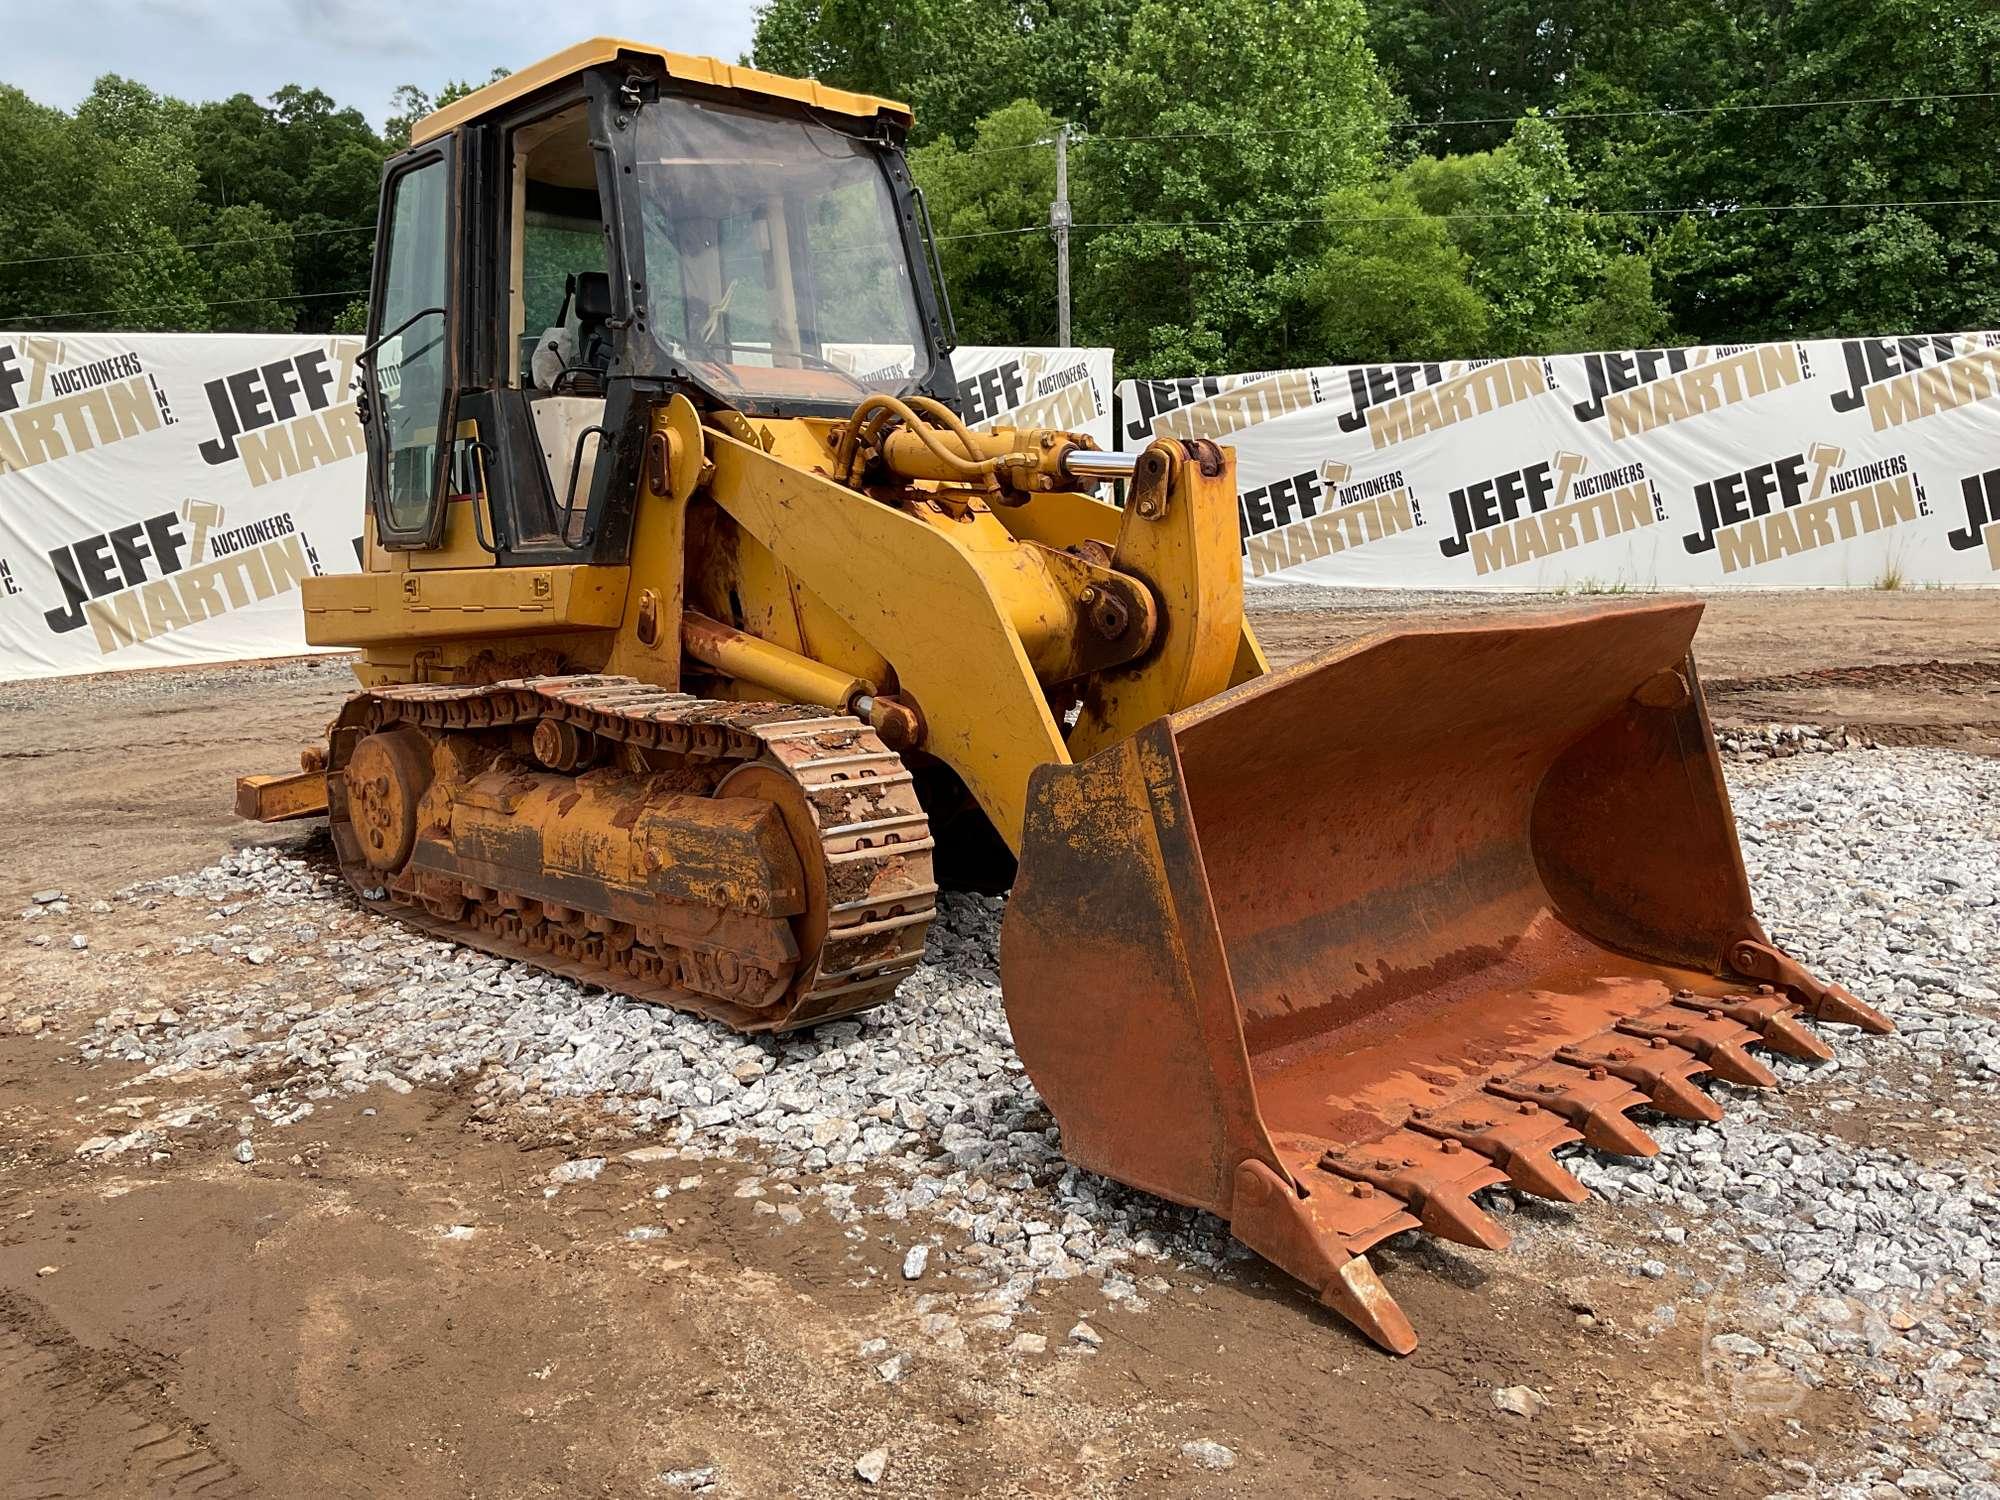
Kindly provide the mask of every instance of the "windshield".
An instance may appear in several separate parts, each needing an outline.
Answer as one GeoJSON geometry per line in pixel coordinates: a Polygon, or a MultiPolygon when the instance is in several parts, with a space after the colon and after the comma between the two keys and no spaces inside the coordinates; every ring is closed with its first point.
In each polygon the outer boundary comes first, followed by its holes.
{"type": "Polygon", "coordinates": [[[654,337],[720,395],[850,401],[869,391],[906,391],[929,373],[930,358],[893,194],[878,150],[829,126],[670,96],[641,109],[637,122],[635,162],[643,229],[648,315],[654,337]]]}

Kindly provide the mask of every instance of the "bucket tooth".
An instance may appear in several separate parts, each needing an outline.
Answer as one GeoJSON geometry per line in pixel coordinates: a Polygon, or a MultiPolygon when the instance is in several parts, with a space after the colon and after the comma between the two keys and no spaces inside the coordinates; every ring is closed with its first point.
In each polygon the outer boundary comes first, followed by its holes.
{"type": "Polygon", "coordinates": [[[1896,1027],[1884,1014],[1861,1001],[1841,985],[1826,985],[1821,993],[1807,1008],[1816,1020],[1856,1026],[1869,1034],[1881,1035],[1893,1033],[1896,1027]]]}
{"type": "Polygon", "coordinates": [[[1805,1061],[1832,1061],[1835,1053],[1798,1020],[1799,1007],[1767,986],[1766,993],[1713,998],[1682,991],[1673,996],[1673,1006],[1712,1017],[1724,1017],[1759,1033],[1764,1044],[1779,1052],[1805,1061]]]}
{"type": "Polygon", "coordinates": [[[1767,1044],[1777,1050],[1800,1059],[1821,1062],[1832,1061],[1835,1055],[1833,1049],[1810,1032],[1795,1015],[1788,1012],[1771,1016],[1760,1028],[1767,1044]]]}
{"type": "Polygon", "coordinates": [[[1488,1086],[1486,1092],[1500,1098],[1531,1103],[1562,1117],[1578,1130],[1587,1146],[1614,1154],[1649,1158],[1659,1153],[1658,1143],[1624,1111],[1647,1102],[1647,1097],[1605,1070],[1572,1067],[1550,1062],[1488,1086]]]}
{"type": "Polygon", "coordinates": [[[1407,1204],[1423,1228],[1440,1237],[1475,1248],[1501,1250],[1511,1242],[1507,1231],[1471,1201],[1470,1193],[1505,1180],[1506,1174],[1481,1154],[1466,1149],[1457,1140],[1434,1138],[1405,1130],[1352,1149],[1327,1151],[1318,1164],[1322,1171],[1352,1181],[1368,1183],[1407,1204]]]}
{"type": "Polygon", "coordinates": [[[1503,1101],[1493,1096],[1478,1096],[1458,1103],[1443,1111],[1419,1110],[1407,1128],[1432,1136],[1455,1140],[1486,1157],[1507,1174],[1512,1185],[1531,1194],[1556,1201],[1576,1203],[1588,1198],[1588,1190],[1554,1159],[1555,1148],[1581,1141],[1582,1135],[1559,1116],[1527,1101],[1503,1101]]]}
{"type": "Polygon", "coordinates": [[[1378,1345],[1396,1354],[1407,1354],[1415,1348],[1418,1339],[1409,1319],[1382,1283],[1365,1256],[1355,1255],[1340,1265],[1332,1277],[1319,1291],[1319,1301],[1350,1321],[1378,1345]]]}
{"type": "Polygon", "coordinates": [[[1795,997],[1803,1010],[1817,1020],[1853,1025],[1871,1034],[1889,1034],[1895,1030],[1894,1024],[1880,1012],[1862,1002],[1842,986],[1821,981],[1790,956],[1762,941],[1746,940],[1737,942],[1730,951],[1730,963],[1740,972],[1764,983],[1760,989],[1773,993],[1783,989],[1795,997]]]}
{"type": "Polygon", "coordinates": [[[1775,1088],[1778,1082],[1776,1074],[1745,1051],[1739,1043],[1726,1041],[1696,1040],[1694,1050],[1710,1067],[1715,1076],[1728,1082],[1748,1087],[1775,1088]]]}
{"type": "Polygon", "coordinates": [[[1241,1242],[1315,1291],[1318,1301],[1345,1318],[1382,1348],[1399,1355],[1411,1352],[1418,1342],[1413,1326],[1360,1252],[1362,1247],[1419,1225],[1402,1203],[1364,1183],[1355,1183],[1344,1193],[1330,1183],[1325,1191],[1303,1192],[1262,1160],[1245,1160],[1235,1168],[1229,1214],[1231,1233],[1241,1242]]]}
{"type": "Polygon", "coordinates": [[[1434,1235],[1469,1247],[1496,1251],[1508,1248],[1512,1237],[1501,1225],[1473,1203],[1468,1194],[1447,1189],[1418,1188],[1419,1202],[1415,1204],[1423,1227],[1434,1235]]]}
{"type": "Polygon", "coordinates": [[[1600,1068],[1641,1088],[1655,1108],[1672,1117],[1710,1124],[1723,1118],[1721,1106],[1689,1081],[1693,1075],[1710,1071],[1708,1065],[1693,1054],[1659,1038],[1643,1046],[1614,1032],[1557,1052],[1558,1061],[1587,1069],[1600,1068]]]}
{"type": "Polygon", "coordinates": [[[1759,1035],[1722,1015],[1693,1019],[1673,1005],[1656,1012],[1617,1024],[1618,1032],[1649,1042],[1661,1040],[1695,1054],[1722,1080],[1745,1086],[1771,1088],[1777,1085],[1776,1075],[1744,1050],[1744,1044],[1759,1035]]]}
{"type": "Polygon", "coordinates": [[[1518,1150],[1511,1154],[1503,1164],[1513,1185],[1529,1194],[1553,1201],[1575,1204],[1589,1198],[1589,1190],[1547,1151],[1518,1150]]]}

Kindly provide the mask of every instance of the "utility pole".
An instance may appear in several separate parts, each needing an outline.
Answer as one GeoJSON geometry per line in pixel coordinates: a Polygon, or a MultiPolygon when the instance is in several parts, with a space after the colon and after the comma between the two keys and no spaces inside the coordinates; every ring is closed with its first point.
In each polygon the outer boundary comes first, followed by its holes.
{"type": "Polygon", "coordinates": [[[1071,345],[1071,312],[1069,239],[1071,212],[1068,194],[1067,155],[1071,127],[1066,122],[1059,129],[1056,139],[1056,177],[1055,198],[1050,210],[1050,221],[1056,242],[1058,295],[1059,343],[1063,348],[1071,345]]]}

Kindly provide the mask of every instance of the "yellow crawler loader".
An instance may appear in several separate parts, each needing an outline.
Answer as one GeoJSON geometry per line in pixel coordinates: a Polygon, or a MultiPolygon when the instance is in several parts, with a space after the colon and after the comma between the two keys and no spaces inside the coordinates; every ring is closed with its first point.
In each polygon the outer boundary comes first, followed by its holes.
{"type": "Polygon", "coordinates": [[[1756,920],[1690,648],[1701,606],[1682,601],[1392,633],[1273,673],[1245,621],[1232,452],[1201,440],[1112,454],[1067,431],[969,427],[952,373],[953,328],[922,197],[903,159],[904,105],[604,38],[579,45],[433,113],[385,170],[360,400],[369,463],[361,572],[306,581],[307,639],[360,648],[360,687],[297,775],[245,779],[237,807],[258,820],[325,814],[340,866],[361,900],[422,929],[751,1032],[796,1029],[887,1001],[921,957],[939,883],[1011,892],[1002,933],[1004,999],[1018,1050],[1078,1165],[1227,1218],[1234,1233],[1391,1351],[1416,1338],[1363,1252],[1409,1228],[1496,1249],[1506,1237],[1472,1195],[1499,1182],[1567,1201],[1583,1195],[1558,1150],[1653,1151],[1628,1109],[1716,1118],[1697,1077],[1772,1084],[1748,1045],[1828,1057],[1800,1017],[1887,1029],[1882,1017],[1777,951],[1756,920]]]}

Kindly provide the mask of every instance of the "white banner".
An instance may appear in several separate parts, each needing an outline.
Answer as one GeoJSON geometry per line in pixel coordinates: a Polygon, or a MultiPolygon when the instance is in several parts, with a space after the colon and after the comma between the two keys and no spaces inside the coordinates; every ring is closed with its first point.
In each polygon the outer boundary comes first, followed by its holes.
{"type": "Polygon", "coordinates": [[[313,572],[353,570],[363,491],[362,437],[349,388],[359,339],[325,336],[0,333],[0,678],[39,677],[305,652],[298,582],[313,572]]]}
{"type": "MultiPolygon", "coordinates": [[[[364,503],[365,459],[351,389],[357,338],[296,335],[31,334],[0,331],[0,681],[307,653],[297,582],[308,574],[355,570],[364,503]]],[[[967,418],[975,426],[1038,424],[1084,431],[1111,446],[1111,351],[971,347],[953,357],[967,418]]]]}
{"type": "MultiPolygon", "coordinates": [[[[1112,399],[1113,350],[1106,348],[959,346],[951,356],[964,420],[975,430],[1009,427],[1043,427],[1089,434],[1104,450],[1114,447],[1112,399]]],[[[826,345],[826,355],[852,373],[884,381],[909,375],[913,354],[908,345],[826,345]]]]}
{"type": "Polygon", "coordinates": [[[1328,585],[1543,590],[2000,584],[2000,334],[1988,333],[1644,351],[1462,363],[1323,368],[1175,381],[1123,382],[1118,388],[1121,447],[1138,447],[1156,434],[1211,438],[1235,447],[1246,577],[1328,585]]]}
{"type": "Polygon", "coordinates": [[[1113,350],[1106,348],[1010,348],[974,346],[954,350],[953,366],[965,419],[976,430],[1006,427],[1047,428],[1087,434],[1103,449],[1115,448],[1112,403],[1113,350]]]}

